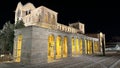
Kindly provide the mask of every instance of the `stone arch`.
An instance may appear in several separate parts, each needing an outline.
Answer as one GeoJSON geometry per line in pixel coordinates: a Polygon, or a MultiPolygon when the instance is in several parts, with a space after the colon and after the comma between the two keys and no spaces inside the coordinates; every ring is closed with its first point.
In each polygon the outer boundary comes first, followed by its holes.
{"type": "Polygon", "coordinates": [[[88,54],[88,46],[87,48],[88,44],[88,40],[86,39],[84,40],[85,48],[85,54],[88,54]]]}
{"type": "Polygon", "coordinates": [[[48,62],[51,61],[55,60],[54,59],[54,52],[55,48],[54,35],[52,34],[48,36],[48,62]]]}
{"type": "Polygon", "coordinates": [[[90,43],[90,54],[93,54],[93,40],[91,38],[90,43]]]}
{"type": "Polygon", "coordinates": [[[16,47],[14,47],[15,52],[14,57],[15,55],[15,62],[20,62],[21,60],[21,53],[22,41],[23,37],[22,34],[19,34],[17,38],[17,43],[16,47]]]}
{"type": "Polygon", "coordinates": [[[76,38],[76,46],[75,44],[76,55],[79,55],[79,40],[80,39],[76,38]]]}
{"type": "Polygon", "coordinates": [[[59,34],[56,39],[56,59],[60,59],[62,54],[61,53],[62,40],[62,38],[59,34]]]}
{"type": "Polygon", "coordinates": [[[67,42],[68,44],[67,39],[68,41],[67,36],[64,36],[63,41],[63,48],[62,46],[63,57],[67,57],[67,51],[68,45],[67,46],[67,42]]]}
{"type": "Polygon", "coordinates": [[[88,54],[92,54],[92,41],[90,40],[88,40],[88,47],[87,45],[88,50],[88,54]]]}
{"type": "Polygon", "coordinates": [[[84,53],[83,52],[83,49],[82,44],[83,46],[83,42],[82,38],[80,39],[79,40],[79,46],[80,54],[84,53]]]}
{"type": "Polygon", "coordinates": [[[97,41],[94,41],[94,48],[93,46],[94,50],[94,54],[95,53],[99,52],[99,48],[98,43],[97,41]]]}

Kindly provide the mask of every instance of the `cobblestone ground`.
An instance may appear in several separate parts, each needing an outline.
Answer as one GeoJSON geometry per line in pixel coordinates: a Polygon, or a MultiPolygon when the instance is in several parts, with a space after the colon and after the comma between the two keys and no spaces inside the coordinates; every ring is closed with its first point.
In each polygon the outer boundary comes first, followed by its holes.
{"type": "Polygon", "coordinates": [[[25,66],[21,65],[18,63],[0,63],[0,68],[120,68],[120,54],[113,53],[115,54],[111,53],[113,54],[108,54],[105,56],[97,55],[95,56],[96,55],[92,56],[85,55],[87,56],[83,55],[78,57],[72,57],[64,59],[51,63],[40,65],[35,65],[25,66]]]}

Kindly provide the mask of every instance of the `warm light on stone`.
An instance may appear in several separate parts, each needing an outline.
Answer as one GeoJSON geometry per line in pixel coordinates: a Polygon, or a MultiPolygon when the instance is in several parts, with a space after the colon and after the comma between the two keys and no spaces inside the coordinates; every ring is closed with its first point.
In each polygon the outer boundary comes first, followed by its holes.
{"type": "Polygon", "coordinates": [[[29,3],[23,5],[20,3],[18,3],[15,13],[15,21],[22,19],[25,25],[25,28],[17,29],[15,30],[14,47],[13,52],[14,50],[13,56],[14,62],[19,62],[23,64],[42,64],[52,62],[60,62],[57,60],[60,60],[64,58],[81,56],[82,55],[91,55],[95,53],[95,54],[101,52],[100,49],[101,48],[99,44],[100,42],[99,38],[92,37],[85,35],[85,26],[83,23],[79,22],[72,23],[67,26],[63,24],[58,23],[57,20],[57,15],[58,13],[44,6],[41,6],[37,8],[35,8],[33,4],[29,3]]]}

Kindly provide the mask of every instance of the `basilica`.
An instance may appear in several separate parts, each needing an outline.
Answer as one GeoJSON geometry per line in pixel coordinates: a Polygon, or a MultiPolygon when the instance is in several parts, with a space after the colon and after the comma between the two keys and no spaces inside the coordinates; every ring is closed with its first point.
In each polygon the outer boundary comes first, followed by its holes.
{"type": "Polygon", "coordinates": [[[102,48],[101,44],[103,43],[101,38],[101,34],[97,34],[94,38],[91,34],[90,36],[86,34],[85,33],[85,26],[83,23],[79,22],[68,24],[69,26],[62,24],[58,23],[57,18],[58,13],[44,6],[41,6],[36,8],[32,3],[28,3],[24,5],[20,2],[19,2],[16,8],[15,13],[15,25],[17,21],[21,20],[24,22],[25,26],[25,28],[17,29],[13,31],[15,31],[14,46],[13,50],[14,52],[13,54],[14,58],[14,62],[19,62],[25,64],[42,64],[51,62],[55,61],[58,62],[60,62],[55,60],[60,60],[71,57],[75,57],[83,55],[91,55],[96,54],[102,52],[102,48]]]}

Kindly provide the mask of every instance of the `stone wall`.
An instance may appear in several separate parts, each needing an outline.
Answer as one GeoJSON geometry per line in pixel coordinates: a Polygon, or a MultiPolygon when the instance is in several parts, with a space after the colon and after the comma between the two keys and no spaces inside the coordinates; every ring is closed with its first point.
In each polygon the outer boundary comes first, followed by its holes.
{"type": "MultiPolygon", "coordinates": [[[[15,33],[14,46],[18,45],[17,44],[17,36],[20,34],[24,35],[23,36],[23,40],[21,54],[21,63],[26,64],[40,64],[47,63],[47,56],[48,52],[47,54],[48,48],[48,36],[52,34],[52,36],[53,34],[56,40],[56,38],[59,34],[62,38],[63,40],[64,36],[66,36],[68,40],[67,41],[68,46],[67,44],[68,50],[67,49],[68,54],[68,57],[71,57],[72,55],[72,48],[71,39],[72,37],[85,40],[86,39],[91,40],[98,41],[98,39],[90,37],[80,34],[71,33],[62,31],[47,29],[48,28],[43,28],[35,26],[30,26],[28,27],[27,27],[20,29],[15,30],[15,33]]],[[[85,54],[84,43],[82,44],[83,48],[83,54],[85,54]]],[[[14,52],[16,52],[15,49],[14,52]]]]}
{"type": "Polygon", "coordinates": [[[14,49],[13,50],[14,54],[13,52],[14,60],[15,62],[15,56],[17,51],[15,50],[17,46],[18,38],[19,35],[21,34],[23,37],[22,41],[21,54],[21,62],[23,63],[27,63],[27,65],[30,61],[31,53],[32,39],[32,31],[31,27],[26,27],[28,28],[24,28],[15,30],[15,34],[14,43],[14,49]]]}

